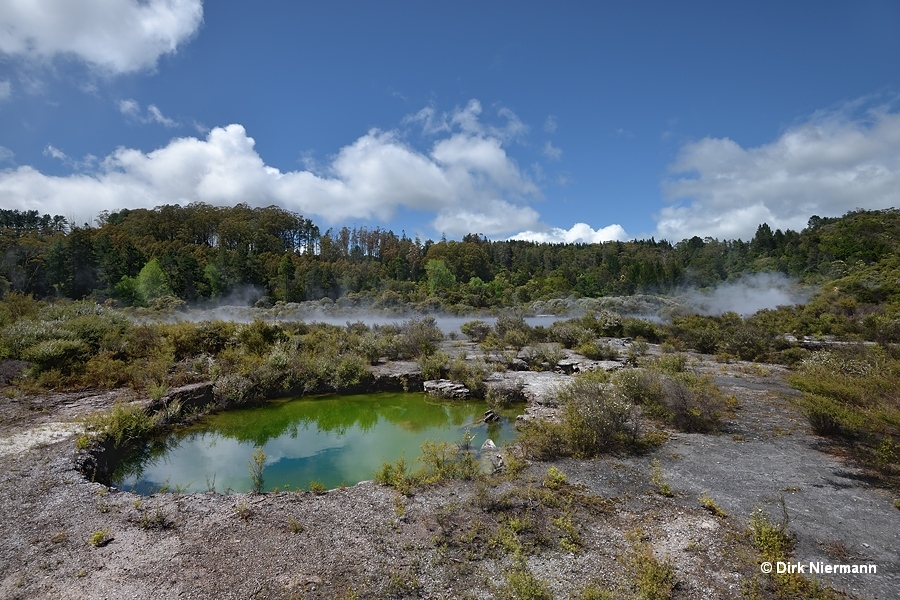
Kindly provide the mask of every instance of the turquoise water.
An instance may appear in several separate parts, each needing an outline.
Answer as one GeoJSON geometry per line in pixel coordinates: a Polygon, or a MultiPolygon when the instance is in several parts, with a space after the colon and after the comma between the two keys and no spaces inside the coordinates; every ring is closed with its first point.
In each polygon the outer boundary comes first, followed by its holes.
{"type": "Polygon", "coordinates": [[[419,393],[378,393],[279,400],[261,407],[221,412],[148,445],[144,453],[121,467],[122,474],[113,482],[120,487],[146,495],[165,488],[187,492],[220,491],[246,492],[252,489],[249,463],[256,447],[262,448],[266,456],[264,467],[264,490],[308,488],[312,481],[331,488],[371,479],[384,461],[393,462],[404,456],[411,464],[425,440],[460,443],[467,429],[474,435],[471,445],[478,449],[488,437],[499,446],[514,439],[515,412],[503,411],[499,423],[485,424],[480,421],[487,407],[484,402],[434,401],[419,393]]]}

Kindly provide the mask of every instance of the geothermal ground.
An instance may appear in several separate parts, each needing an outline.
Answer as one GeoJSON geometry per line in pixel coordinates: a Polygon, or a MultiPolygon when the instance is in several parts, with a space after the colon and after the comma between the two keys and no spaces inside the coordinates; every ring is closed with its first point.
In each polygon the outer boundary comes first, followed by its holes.
{"type": "Polygon", "coordinates": [[[529,573],[557,598],[577,598],[586,590],[608,589],[612,597],[637,597],[649,564],[672,566],[667,584],[675,598],[769,597],[772,577],[762,573],[747,531],[752,512],[761,509],[776,523],[787,517],[787,527],[796,539],[792,562],[877,565],[877,574],[811,576],[850,597],[889,599],[900,591],[900,514],[887,491],[871,486],[861,469],[830,451],[827,441],[814,435],[795,406],[781,366],[742,363],[720,364],[696,355],[692,369],[713,374],[722,390],[738,401],[722,433],[712,435],[670,433],[669,440],[650,454],[528,464],[519,474],[500,473],[481,482],[451,482],[414,490],[408,497],[372,482],[318,494],[303,492],[225,495],[221,493],[136,495],[88,481],[75,467],[75,435],[80,417],[112,406],[125,392],[89,392],[24,396],[9,392],[0,407],[0,597],[15,598],[489,598],[507,595],[512,575],[529,573]],[[697,502],[702,495],[725,513],[719,516],[697,502]],[[660,495],[660,481],[671,487],[674,497],[660,495]],[[547,473],[552,466],[565,474],[565,482],[547,473]]]}

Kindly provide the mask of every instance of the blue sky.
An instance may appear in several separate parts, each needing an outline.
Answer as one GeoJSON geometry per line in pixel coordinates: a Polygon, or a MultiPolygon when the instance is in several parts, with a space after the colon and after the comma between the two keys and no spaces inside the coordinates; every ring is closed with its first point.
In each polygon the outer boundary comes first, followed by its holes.
{"type": "Polygon", "coordinates": [[[590,2],[328,2],[216,0],[0,0],[0,205],[92,221],[100,211],[180,203],[279,205],[313,219],[320,227],[377,226],[433,239],[477,233],[496,239],[584,242],[651,237],[676,241],[693,236],[750,239],[759,223],[800,230],[811,215],[836,216],[857,208],[900,206],[900,3],[894,2],[590,2]]]}

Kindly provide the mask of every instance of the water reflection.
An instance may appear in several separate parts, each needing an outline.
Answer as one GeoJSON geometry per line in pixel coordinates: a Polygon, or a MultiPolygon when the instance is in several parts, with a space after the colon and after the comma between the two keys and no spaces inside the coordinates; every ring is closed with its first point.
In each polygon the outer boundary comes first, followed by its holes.
{"type": "Polygon", "coordinates": [[[176,432],[147,446],[145,453],[123,466],[117,484],[140,493],[151,493],[165,485],[187,491],[205,491],[213,486],[219,491],[248,491],[251,487],[248,463],[255,447],[262,447],[266,455],[264,476],[266,489],[307,487],[312,480],[331,488],[370,479],[384,461],[395,461],[403,455],[412,461],[424,440],[458,442],[468,427],[475,437],[472,443],[478,447],[489,437],[499,445],[514,438],[514,412],[504,414],[498,423],[484,424],[479,421],[487,406],[481,402],[433,402],[418,394],[369,394],[365,395],[284,400],[259,408],[231,411],[214,415],[202,423],[176,432]]]}

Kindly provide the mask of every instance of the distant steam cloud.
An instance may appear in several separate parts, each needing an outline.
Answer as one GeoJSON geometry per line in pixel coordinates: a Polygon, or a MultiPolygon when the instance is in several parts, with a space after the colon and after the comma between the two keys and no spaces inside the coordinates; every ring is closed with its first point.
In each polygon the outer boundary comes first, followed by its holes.
{"type": "Polygon", "coordinates": [[[720,315],[726,312],[734,312],[742,316],[750,315],[762,309],[773,309],[779,306],[792,305],[805,303],[809,298],[810,293],[797,287],[797,283],[781,273],[759,273],[742,277],[737,281],[723,284],[709,292],[691,291],[684,295],[684,303],[698,313],[705,315],[720,315]]]}

